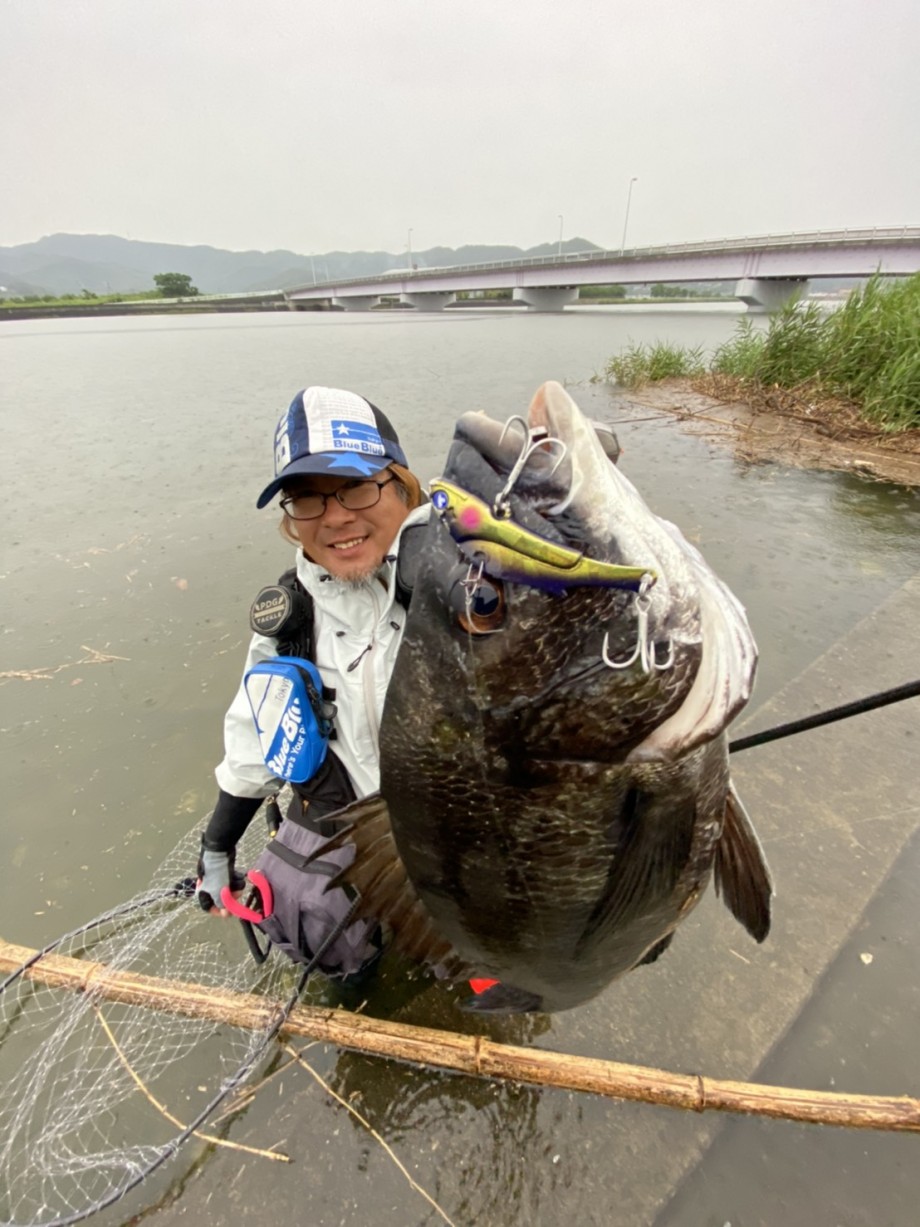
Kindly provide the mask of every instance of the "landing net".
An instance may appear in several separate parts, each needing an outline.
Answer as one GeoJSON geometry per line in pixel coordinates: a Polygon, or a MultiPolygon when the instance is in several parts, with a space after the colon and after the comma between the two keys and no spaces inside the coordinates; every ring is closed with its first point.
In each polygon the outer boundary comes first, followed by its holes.
{"type": "MultiPolygon", "coordinates": [[[[175,1154],[194,1151],[183,1146],[192,1126],[213,1116],[210,1130],[219,1132],[224,1112],[233,1105],[238,1086],[271,1051],[272,1027],[260,1032],[95,998],[93,993],[51,988],[19,975],[0,994],[0,1224],[52,1226],[76,1222],[114,1202],[175,1154]],[[151,1102],[151,1097],[170,1113],[172,1121],[151,1102]]],[[[155,875],[148,889],[56,943],[54,953],[100,962],[117,970],[191,982],[221,990],[258,993],[277,1005],[278,1023],[295,997],[299,976],[293,964],[275,954],[259,968],[249,955],[237,921],[210,918],[176,886],[194,869],[198,854],[200,825],[180,842],[155,875]]],[[[256,819],[237,853],[241,866],[251,864],[265,843],[265,825],[256,819]]],[[[314,1000],[323,988],[308,986],[301,1000],[314,1000]]]]}

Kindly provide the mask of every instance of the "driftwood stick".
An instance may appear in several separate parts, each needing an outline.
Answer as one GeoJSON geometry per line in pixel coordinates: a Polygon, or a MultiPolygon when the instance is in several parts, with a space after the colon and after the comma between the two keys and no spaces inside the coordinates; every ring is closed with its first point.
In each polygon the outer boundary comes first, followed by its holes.
{"type": "MultiPolygon", "coordinates": [[[[722,1080],[497,1043],[480,1036],[469,1036],[356,1015],[346,1011],[297,1006],[286,1021],[281,1034],[315,1039],[368,1054],[482,1077],[549,1086],[691,1110],[745,1113],[805,1122],[890,1131],[920,1132],[920,1099],[833,1093],[722,1080]]],[[[50,986],[92,993],[94,998],[117,1001],[263,1031],[277,1017],[279,1006],[257,995],[226,992],[210,987],[111,970],[103,964],[50,954],[40,959],[25,973],[30,979],[50,986]]],[[[0,972],[9,973],[24,964],[36,952],[0,941],[0,972]]]]}

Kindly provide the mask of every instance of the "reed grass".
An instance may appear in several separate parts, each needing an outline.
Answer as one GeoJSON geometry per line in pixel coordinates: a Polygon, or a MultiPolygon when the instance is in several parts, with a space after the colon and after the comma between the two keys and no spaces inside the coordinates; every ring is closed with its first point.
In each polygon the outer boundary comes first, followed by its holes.
{"type": "MultiPolygon", "coordinates": [[[[797,388],[806,383],[815,394],[844,399],[856,405],[865,417],[887,432],[920,427],[920,274],[895,281],[885,281],[877,274],[852,293],[841,308],[828,314],[813,303],[790,302],[771,317],[767,331],[755,330],[750,320],[741,320],[734,335],[713,353],[709,366],[712,373],[731,376],[755,387],[797,388]]],[[[671,376],[702,373],[701,350],[659,345],[633,346],[608,362],[606,375],[629,388],[671,376]]]]}
{"type": "Polygon", "coordinates": [[[703,373],[705,369],[702,356],[702,347],[688,348],[675,346],[662,342],[657,342],[653,345],[638,344],[628,347],[623,353],[609,360],[606,369],[606,375],[624,386],[633,388],[650,381],[658,381],[666,378],[695,376],[703,373]]]}

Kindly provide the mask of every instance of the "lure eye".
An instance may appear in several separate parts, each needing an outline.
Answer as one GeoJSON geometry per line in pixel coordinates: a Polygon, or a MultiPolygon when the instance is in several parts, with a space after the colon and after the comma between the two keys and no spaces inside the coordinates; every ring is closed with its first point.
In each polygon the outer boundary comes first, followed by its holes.
{"type": "Polygon", "coordinates": [[[470,634],[488,634],[500,629],[504,622],[506,606],[503,586],[501,582],[483,574],[474,567],[464,568],[450,588],[450,605],[462,629],[470,634]]]}

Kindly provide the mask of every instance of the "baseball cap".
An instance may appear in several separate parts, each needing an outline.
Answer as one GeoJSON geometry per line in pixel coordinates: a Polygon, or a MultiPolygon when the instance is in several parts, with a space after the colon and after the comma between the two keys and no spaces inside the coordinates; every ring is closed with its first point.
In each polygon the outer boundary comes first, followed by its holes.
{"type": "Polygon", "coordinates": [[[298,392],[279,422],[275,433],[274,448],[275,478],[263,491],[257,501],[257,508],[263,508],[290,479],[299,476],[317,474],[361,479],[371,477],[394,462],[407,467],[407,461],[395,431],[385,414],[365,398],[345,390],[313,386],[298,392]]]}

